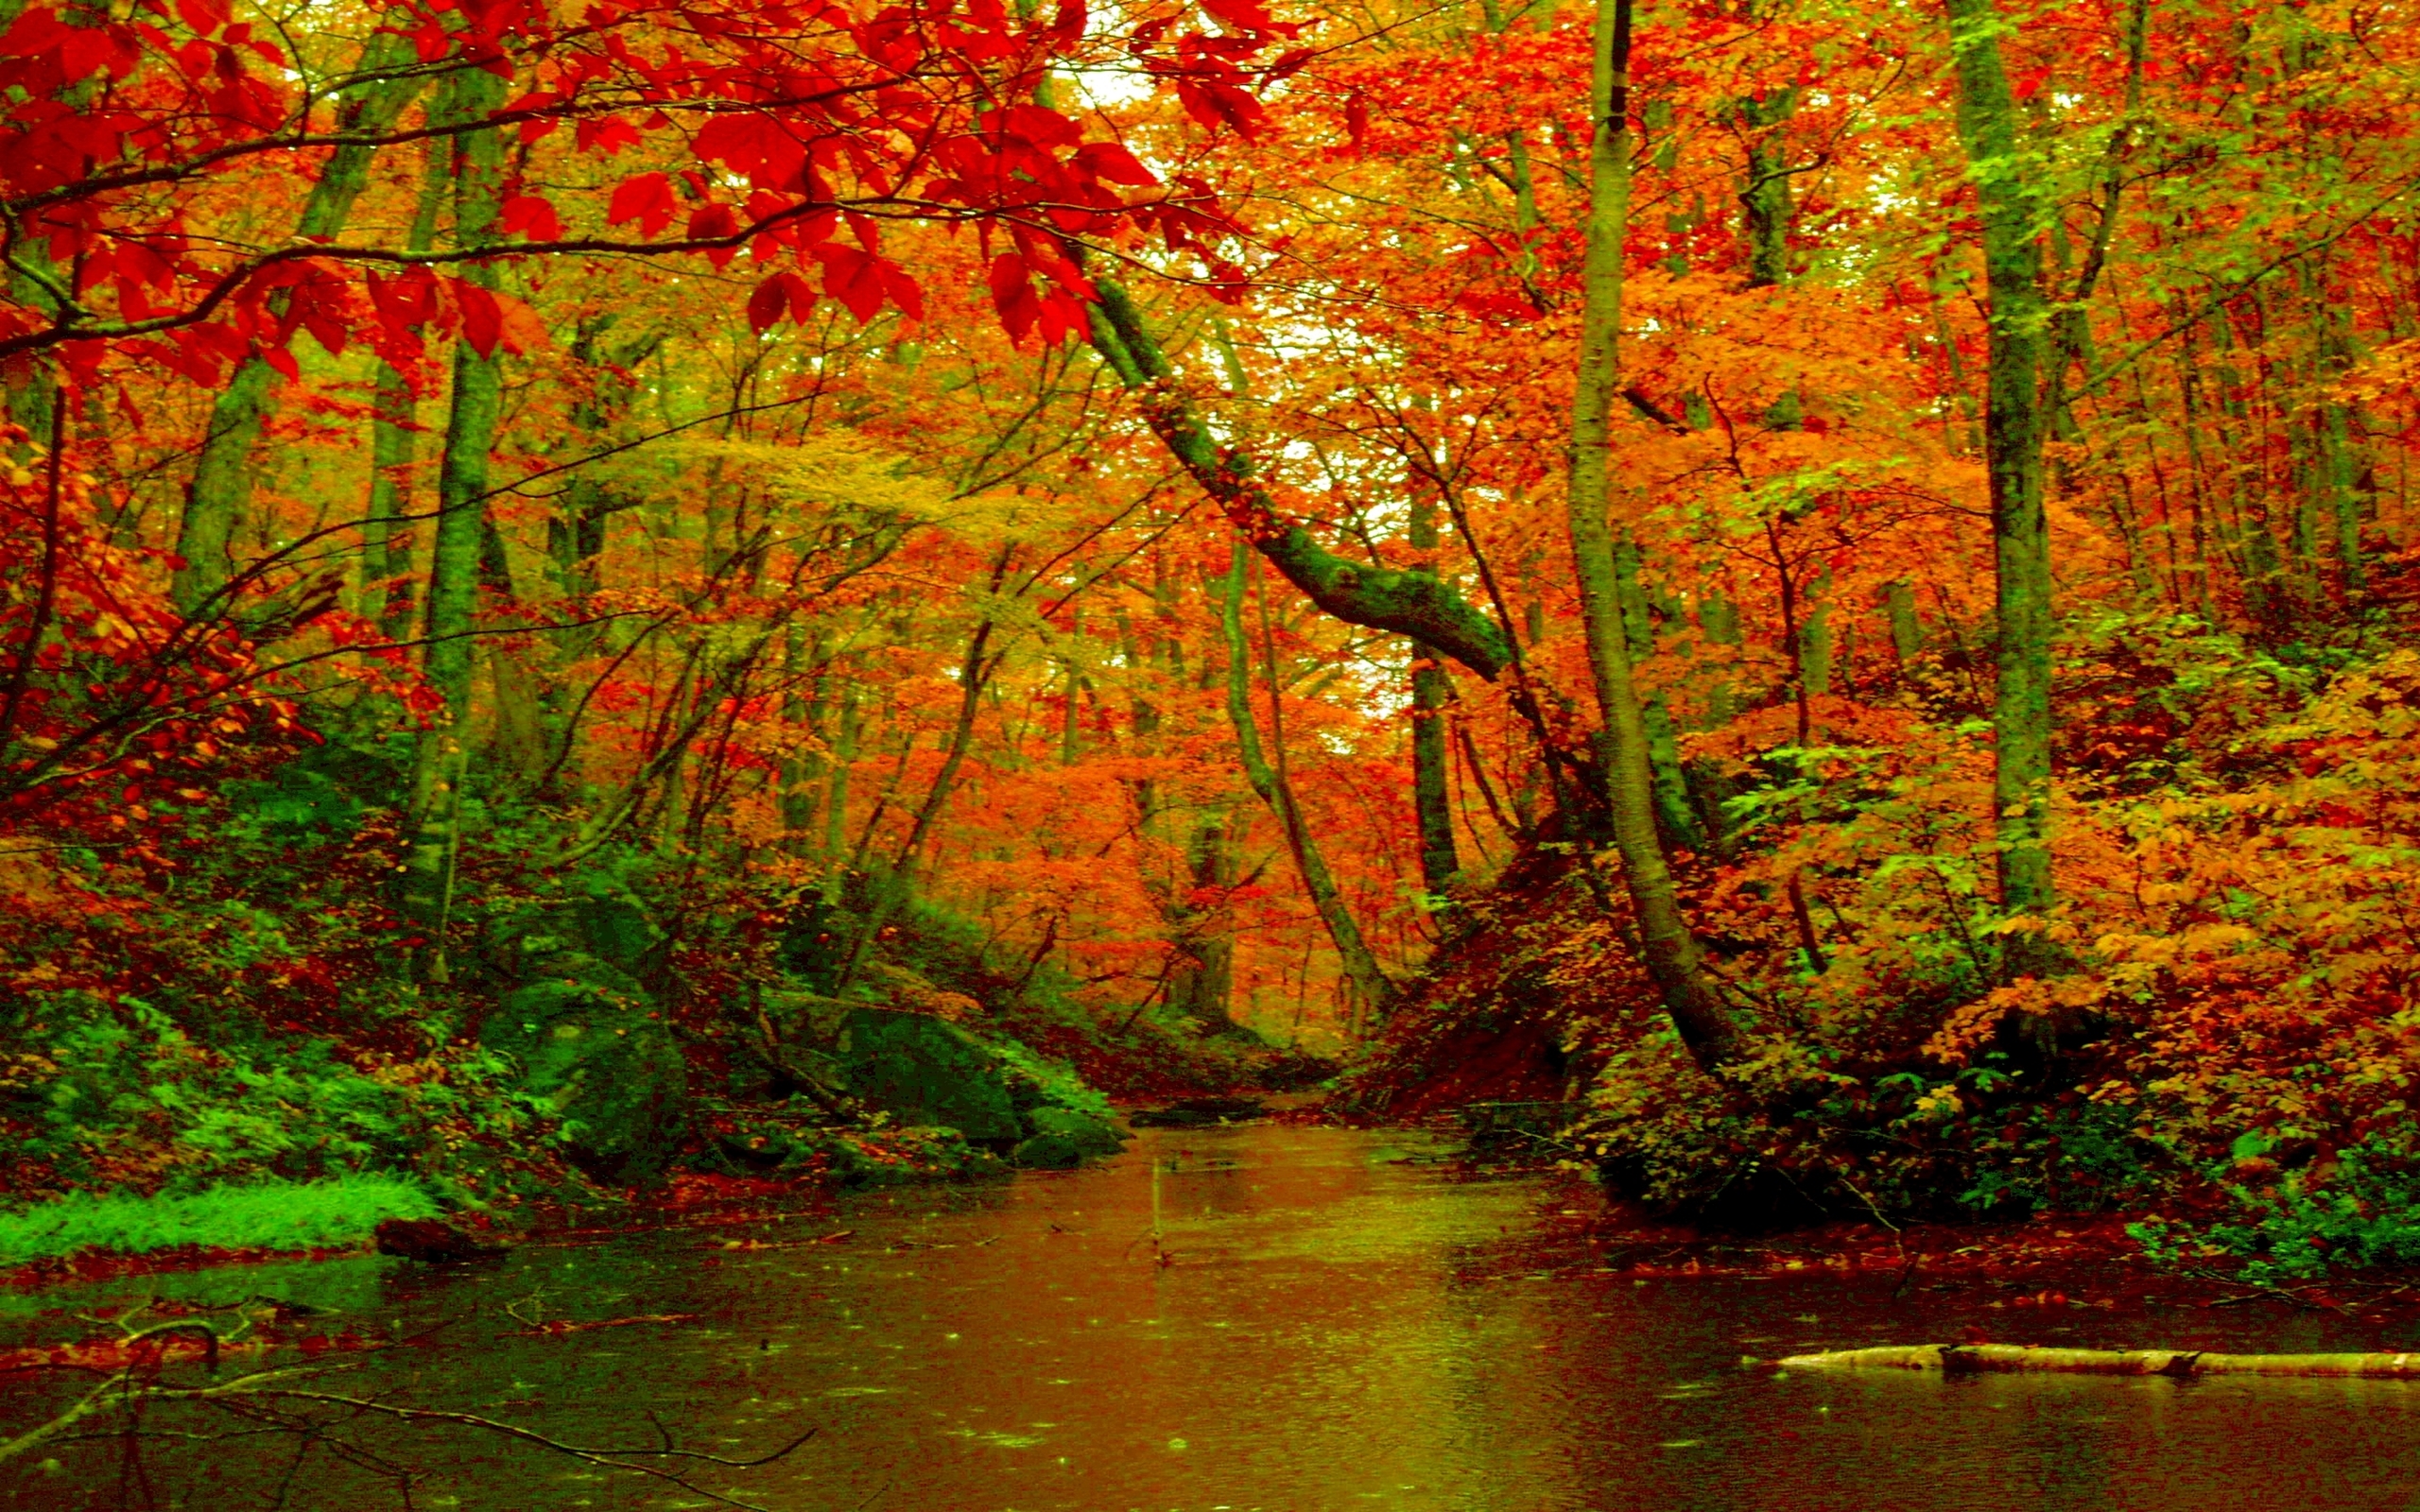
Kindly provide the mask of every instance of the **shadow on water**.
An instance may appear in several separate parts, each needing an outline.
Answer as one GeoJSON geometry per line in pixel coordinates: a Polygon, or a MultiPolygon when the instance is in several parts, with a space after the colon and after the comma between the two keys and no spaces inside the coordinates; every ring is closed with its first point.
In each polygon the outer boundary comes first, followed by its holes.
{"type": "MultiPolygon", "coordinates": [[[[1428,1160],[1422,1135],[1259,1126],[1153,1133],[1109,1165],[994,1185],[862,1195],[786,1223],[634,1234],[586,1246],[529,1246],[490,1267],[443,1273],[378,1258],[158,1278],[18,1299],[0,1324],[6,1345],[60,1338],[75,1313],[155,1293],[202,1300],[258,1291],[329,1310],[364,1336],[408,1334],[443,1321],[436,1346],[371,1357],[345,1389],[477,1413],[579,1442],[647,1441],[650,1412],[698,1448],[742,1457],[815,1426],[817,1438],[776,1466],[700,1476],[700,1485],[795,1512],[1338,1512],[1359,1508],[1546,1512],[1629,1509],[2319,1508],[2405,1507],[2420,1481],[2420,1386],[2394,1383],[1780,1375],[1741,1368],[1742,1355],[1955,1334],[1954,1302],[1864,1279],[1630,1280],[1542,1243],[1540,1219],[1596,1203],[1588,1189],[1534,1177],[1470,1180],[1428,1160]],[[696,1320],[548,1334],[545,1324],[683,1314],[696,1320]],[[797,1244],[845,1228],[845,1242],[797,1244]]],[[[132,1491],[105,1446],[60,1452],[57,1472],[5,1467],[0,1505],[34,1509],[262,1507],[293,1452],[242,1440],[160,1446],[132,1491]]],[[[682,1508],[712,1504],[685,1492],[456,1432],[385,1431],[380,1445],[427,1471],[415,1502],[424,1508],[682,1508]]],[[[289,1486],[286,1506],[364,1512],[397,1503],[384,1483],[322,1450],[289,1486]]],[[[2196,1316],[2202,1336],[2238,1348],[2327,1347],[2305,1319],[2196,1316]]],[[[80,1383],[0,1377],[0,1419],[20,1428],[80,1383]]],[[[2104,1344],[2156,1343],[2163,1320],[2106,1317],[2104,1344]]]]}

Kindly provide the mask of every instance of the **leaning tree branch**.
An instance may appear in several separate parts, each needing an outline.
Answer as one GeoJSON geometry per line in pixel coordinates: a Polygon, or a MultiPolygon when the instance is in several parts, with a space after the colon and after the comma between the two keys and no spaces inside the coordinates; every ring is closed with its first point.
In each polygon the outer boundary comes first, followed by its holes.
{"type": "MultiPolygon", "coordinates": [[[[1345,623],[1411,636],[1493,682],[1513,662],[1515,651],[1498,627],[1441,577],[1357,562],[1329,551],[1302,524],[1284,516],[1268,489],[1254,479],[1254,460],[1243,450],[1219,442],[1180,392],[1166,353],[1123,289],[1113,281],[1096,278],[1097,300],[1087,309],[1090,342],[1138,401],[1147,424],[1253,547],[1321,609],[1345,623]]],[[[1070,241],[1066,249],[1080,263],[1082,249],[1070,241]]]]}

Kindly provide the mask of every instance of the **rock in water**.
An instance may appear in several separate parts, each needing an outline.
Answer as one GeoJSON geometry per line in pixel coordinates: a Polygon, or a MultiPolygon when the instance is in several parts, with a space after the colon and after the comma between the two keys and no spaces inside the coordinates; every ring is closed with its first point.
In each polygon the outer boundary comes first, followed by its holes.
{"type": "Polygon", "coordinates": [[[565,1122],[565,1148],[573,1160],[596,1180],[629,1184],[652,1182],[681,1137],[688,1117],[686,1066],[672,1037],[635,981],[608,964],[566,952],[546,959],[540,978],[511,992],[479,1028],[481,1043],[510,1055],[522,1069],[524,1089],[552,1105],[565,1122]]]}
{"type": "Polygon", "coordinates": [[[1156,1109],[1139,1109],[1129,1115],[1128,1122],[1132,1128],[1192,1128],[1216,1126],[1220,1121],[1213,1115],[1192,1111],[1179,1107],[1156,1109]]]}
{"type": "Polygon", "coordinates": [[[458,1263],[501,1253],[503,1246],[483,1242],[449,1223],[434,1219],[410,1220],[390,1218],[380,1222],[373,1230],[377,1252],[432,1263],[458,1263]]]}
{"type": "Polygon", "coordinates": [[[1011,1153],[1013,1163],[1025,1169],[1072,1169],[1081,1164],[1086,1152],[1068,1137],[1055,1134],[1043,1134],[1024,1141],[1016,1145],[1011,1153]]]}
{"type": "Polygon", "coordinates": [[[1212,1126],[1261,1117],[1266,1113],[1265,1105],[1257,1099],[1227,1097],[1203,1097],[1181,1100],[1165,1108],[1138,1110],[1128,1118],[1129,1125],[1135,1128],[1155,1127],[1188,1128],[1212,1126]]]}
{"type": "Polygon", "coordinates": [[[962,1032],[937,1018],[862,1007],[848,1014],[839,1040],[840,1059],[850,1093],[907,1125],[956,1128],[970,1143],[1006,1150],[1025,1138],[1012,1106],[1004,1073],[996,1058],[962,1032]]]}
{"type": "Polygon", "coordinates": [[[1260,1099],[1246,1097],[1200,1097],[1181,1100],[1171,1106],[1177,1108],[1227,1120],[1239,1121],[1266,1116],[1266,1106],[1260,1099]]]}
{"type": "MultiPolygon", "coordinates": [[[[1026,1143],[1056,1138],[1072,1145],[1080,1156],[1095,1157],[1116,1155],[1133,1135],[1092,1115],[1052,1105],[1033,1108],[1025,1118],[1033,1137],[1026,1143]]],[[[1020,1164],[1033,1164],[1025,1158],[1021,1144],[1017,1158],[1020,1164]]]]}

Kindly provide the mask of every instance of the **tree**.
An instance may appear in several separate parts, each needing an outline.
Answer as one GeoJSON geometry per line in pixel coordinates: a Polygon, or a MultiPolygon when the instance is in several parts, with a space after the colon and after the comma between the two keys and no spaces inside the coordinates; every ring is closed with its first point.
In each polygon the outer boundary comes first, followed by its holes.
{"type": "MultiPolygon", "coordinates": [[[[1995,552],[1996,668],[1994,724],[2000,905],[2012,916],[2039,918],[2055,901],[2048,831],[2050,796],[2052,576],[2043,483],[2043,380],[2050,312],[2041,291],[2040,228],[2045,217],[2037,171],[2018,144],[2016,103],[2000,56],[1998,13],[1989,0],[1946,0],[1958,87],[1958,129],[1972,167],[1982,219],[1985,272],[1989,297],[1985,439],[1995,552]]],[[[2016,962],[2032,966],[2048,958],[2037,944],[2021,944],[2012,953],[2016,962]]]]}
{"type": "Polygon", "coordinates": [[[1632,29],[1630,0],[1603,0],[1594,32],[1590,117],[1594,123],[1579,353],[1570,428],[1567,516],[1588,651],[1602,722],[1599,743],[1611,817],[1646,966],[1681,1038],[1707,1069],[1744,1057],[1746,1043],[1702,965],[1700,946],[1681,908],[1657,828],[1649,739],[1633,669],[1614,534],[1609,421],[1622,384],[1619,349],[1624,263],[1630,203],[1630,81],[1632,29]]]}

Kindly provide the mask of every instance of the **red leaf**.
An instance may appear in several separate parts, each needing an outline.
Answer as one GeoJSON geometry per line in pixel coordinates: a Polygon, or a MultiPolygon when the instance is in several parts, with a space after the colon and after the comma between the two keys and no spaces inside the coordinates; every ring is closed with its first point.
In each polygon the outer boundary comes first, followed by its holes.
{"type": "Polygon", "coordinates": [[[1015,253],[1004,252],[994,259],[988,273],[988,283],[997,314],[1012,341],[1020,342],[1034,324],[1040,313],[1039,302],[1033,293],[1024,259],[1015,253]]]}
{"type": "Polygon", "coordinates": [[[925,314],[920,284],[896,265],[884,261],[883,266],[883,281],[889,299],[910,320],[921,320],[925,314]]]}
{"type": "Polygon", "coordinates": [[[581,150],[600,150],[610,156],[617,154],[624,147],[637,144],[642,138],[638,129],[617,115],[580,119],[576,127],[576,144],[581,150]]]}
{"type": "Polygon", "coordinates": [[[527,239],[536,241],[552,241],[562,239],[563,230],[554,207],[544,198],[527,194],[508,198],[500,208],[498,225],[505,232],[521,234],[527,239]]]}
{"type": "Polygon", "coordinates": [[[668,174],[659,172],[637,176],[621,183],[614,192],[609,210],[609,224],[617,225],[636,219],[644,235],[654,236],[671,223],[679,206],[668,174]]]}
{"type": "Polygon", "coordinates": [[[1263,77],[1270,82],[1282,80],[1290,77],[1304,67],[1318,55],[1315,49],[1299,47],[1290,49],[1281,56],[1265,70],[1263,77]]]}
{"type": "Polygon", "coordinates": [[[814,253],[823,267],[823,290],[849,309],[861,324],[872,320],[888,301],[882,274],[883,260],[844,243],[832,243],[818,247],[814,253]]]}
{"type": "Polygon", "coordinates": [[[748,303],[748,315],[752,330],[761,335],[778,322],[790,301],[786,285],[798,281],[793,273],[778,272],[766,279],[752,293],[748,303]]]}
{"type": "Polygon", "coordinates": [[[1073,162],[1080,170],[1111,182],[1141,187],[1156,185],[1159,180],[1128,148],[1115,142],[1095,142],[1084,145],[1074,154],[1073,162]]]}
{"type": "Polygon", "coordinates": [[[454,292],[461,318],[461,335],[481,358],[492,358],[500,341],[503,325],[502,311],[494,293],[466,281],[454,280],[454,292]]]}
{"type": "Polygon", "coordinates": [[[1230,28],[1237,32],[1250,33],[1267,30],[1270,25],[1270,18],[1266,8],[1255,0],[1200,0],[1201,9],[1230,28]]]}
{"type": "Polygon", "coordinates": [[[230,8],[225,0],[177,0],[177,9],[180,17],[197,37],[208,37],[225,26],[230,18],[230,8]]]}
{"type": "MultiPolygon", "coordinates": [[[[731,206],[717,202],[707,202],[692,212],[686,227],[686,239],[697,241],[717,240],[735,236],[739,229],[738,218],[731,206]]],[[[707,249],[706,255],[710,263],[718,270],[726,266],[736,257],[737,246],[707,249]]]]}
{"type": "Polygon", "coordinates": [[[1177,83],[1178,99],[1189,116],[1205,127],[1229,126],[1247,141],[1253,141],[1262,112],[1261,104],[1247,92],[1233,85],[1210,80],[1190,81],[1180,78],[1177,83]]]}

